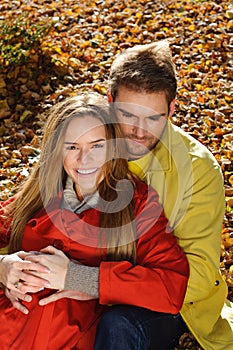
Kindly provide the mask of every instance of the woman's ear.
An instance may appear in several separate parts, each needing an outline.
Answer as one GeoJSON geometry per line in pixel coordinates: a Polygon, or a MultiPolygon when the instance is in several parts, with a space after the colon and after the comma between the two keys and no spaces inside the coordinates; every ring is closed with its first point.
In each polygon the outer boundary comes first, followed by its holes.
{"type": "Polygon", "coordinates": [[[171,118],[175,110],[175,108],[176,98],[174,98],[170,104],[169,117],[170,118],[171,118]]]}
{"type": "Polygon", "coordinates": [[[113,102],[113,98],[110,91],[108,90],[107,89],[107,94],[108,102],[111,103],[113,102]]]}

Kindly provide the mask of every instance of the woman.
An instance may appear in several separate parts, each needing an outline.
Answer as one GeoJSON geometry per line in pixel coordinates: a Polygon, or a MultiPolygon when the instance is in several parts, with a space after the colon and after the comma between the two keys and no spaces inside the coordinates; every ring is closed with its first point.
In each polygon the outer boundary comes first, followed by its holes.
{"type": "Polygon", "coordinates": [[[156,312],[174,316],[178,314],[182,304],[188,280],[188,265],[185,255],[178,245],[169,227],[155,192],[132,175],[128,169],[124,144],[119,127],[109,112],[107,102],[101,97],[95,94],[84,94],[66,100],[55,107],[50,114],[43,138],[40,159],[32,174],[16,196],[1,205],[0,237],[2,246],[9,244],[9,254],[0,257],[0,280],[2,287],[0,298],[0,339],[1,349],[31,349],[36,350],[53,349],[93,349],[97,323],[113,305],[129,305],[152,313],[156,312]]]}

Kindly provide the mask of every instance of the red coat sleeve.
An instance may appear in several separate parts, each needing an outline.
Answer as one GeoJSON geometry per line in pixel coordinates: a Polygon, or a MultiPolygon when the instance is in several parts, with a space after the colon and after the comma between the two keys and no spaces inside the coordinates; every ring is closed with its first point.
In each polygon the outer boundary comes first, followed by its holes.
{"type": "Polygon", "coordinates": [[[164,215],[163,210],[158,201],[158,194],[153,190],[142,183],[136,192],[135,199],[135,219],[138,237],[137,244],[137,263],[134,265],[127,261],[112,262],[104,261],[100,263],[99,294],[99,299],[101,304],[126,304],[138,306],[161,312],[176,314],[181,308],[185,294],[188,280],[189,272],[188,262],[184,253],[178,244],[176,239],[173,234],[164,215]]]}
{"type": "Polygon", "coordinates": [[[9,217],[7,210],[7,206],[17,197],[15,196],[12,197],[6,201],[2,202],[0,202],[0,248],[2,248],[8,245],[10,238],[10,227],[12,219],[13,218],[9,217]]]}

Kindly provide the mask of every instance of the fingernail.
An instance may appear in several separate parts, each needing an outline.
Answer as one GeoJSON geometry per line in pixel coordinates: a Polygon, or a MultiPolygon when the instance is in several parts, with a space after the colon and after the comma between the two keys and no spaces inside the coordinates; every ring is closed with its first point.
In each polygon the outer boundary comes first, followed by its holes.
{"type": "Polygon", "coordinates": [[[25,299],[26,302],[31,302],[32,301],[32,297],[30,296],[26,296],[25,299]]]}
{"type": "Polygon", "coordinates": [[[49,288],[50,287],[50,283],[49,282],[45,282],[44,285],[44,286],[49,288]]]}

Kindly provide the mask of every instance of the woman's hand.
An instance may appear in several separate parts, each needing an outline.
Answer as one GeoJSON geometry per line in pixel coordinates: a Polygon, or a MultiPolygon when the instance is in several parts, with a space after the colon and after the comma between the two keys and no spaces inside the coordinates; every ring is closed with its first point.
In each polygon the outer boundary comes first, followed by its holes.
{"type": "Polygon", "coordinates": [[[8,289],[15,292],[20,294],[24,294],[29,292],[33,293],[38,292],[41,288],[48,287],[49,283],[46,278],[50,270],[45,266],[32,261],[28,261],[24,260],[28,253],[20,251],[22,252],[19,252],[7,255],[0,262],[0,282],[8,289]],[[35,275],[39,273],[43,274],[43,277],[38,277],[35,275]]]}
{"type": "Polygon", "coordinates": [[[62,290],[64,289],[65,281],[66,276],[69,262],[69,260],[63,252],[57,249],[52,246],[48,246],[40,251],[39,253],[31,254],[29,253],[25,258],[26,261],[36,263],[45,266],[50,270],[49,274],[42,272],[36,272],[32,274],[48,281],[49,283],[49,288],[53,289],[62,290]]]}
{"type": "Polygon", "coordinates": [[[62,290],[64,291],[59,291],[49,296],[44,298],[39,301],[39,305],[43,306],[56,301],[63,298],[68,298],[77,300],[81,301],[85,301],[89,300],[96,299],[96,298],[88,294],[87,294],[72,290],[62,290]]]}
{"type": "Polygon", "coordinates": [[[11,302],[13,306],[14,307],[18,310],[24,314],[28,314],[28,309],[20,302],[22,301],[29,302],[33,299],[32,298],[30,295],[19,292],[21,291],[16,290],[16,291],[8,289],[9,288],[4,288],[4,291],[6,296],[11,302]]]}

